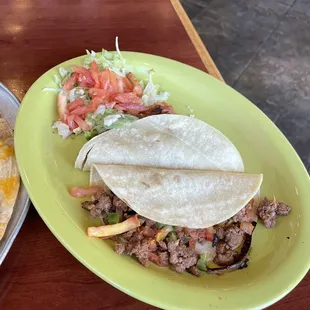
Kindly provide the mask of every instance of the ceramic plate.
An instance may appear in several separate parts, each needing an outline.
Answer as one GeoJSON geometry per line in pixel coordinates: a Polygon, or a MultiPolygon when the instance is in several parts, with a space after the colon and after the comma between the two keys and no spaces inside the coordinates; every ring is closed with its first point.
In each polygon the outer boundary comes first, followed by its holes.
{"type": "Polygon", "coordinates": [[[308,175],[301,161],[288,141],[270,120],[248,100],[234,90],[203,72],[183,64],[167,59],[145,54],[125,52],[123,55],[139,78],[146,78],[146,68],[155,69],[154,81],[172,94],[168,102],[173,105],[177,113],[188,114],[188,104],[194,111],[195,116],[220,130],[233,142],[240,152],[247,172],[256,173],[263,173],[264,177],[261,193],[285,202],[293,207],[290,215],[279,219],[274,229],[266,229],[260,223],[255,232],[248,268],[221,276],[205,275],[199,278],[186,274],[181,275],[164,268],[153,265],[146,269],[132,258],[118,255],[113,251],[112,244],[108,241],[89,239],[86,234],[87,227],[94,223],[89,214],[80,207],[80,202],[69,196],[67,189],[72,186],[88,184],[89,173],[74,169],[74,162],[80,148],[87,141],[81,136],[64,140],[52,132],[51,126],[56,118],[56,94],[41,91],[45,87],[55,87],[53,77],[59,66],[66,67],[75,64],[82,64],[83,57],[76,58],[63,63],[42,75],[33,85],[24,98],[18,115],[15,134],[17,158],[22,178],[32,201],[41,216],[52,232],[67,249],[82,263],[100,277],[122,291],[145,302],[167,309],[257,309],[265,307],[277,301],[295,287],[309,269],[310,255],[310,227],[308,223],[310,216],[310,183],[308,175]]]}

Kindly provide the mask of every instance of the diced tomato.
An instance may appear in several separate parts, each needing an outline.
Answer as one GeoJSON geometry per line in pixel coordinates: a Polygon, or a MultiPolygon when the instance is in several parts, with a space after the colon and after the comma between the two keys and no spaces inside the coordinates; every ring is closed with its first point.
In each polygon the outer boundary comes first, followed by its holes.
{"type": "Polygon", "coordinates": [[[115,90],[119,93],[123,93],[124,91],[124,82],[122,78],[123,77],[117,76],[117,90],[115,90]]]}
{"type": "Polygon", "coordinates": [[[93,86],[97,88],[100,87],[99,74],[99,69],[97,64],[94,60],[91,64],[90,69],[91,76],[95,82],[95,86],[93,86]]]}
{"type": "Polygon", "coordinates": [[[110,84],[111,87],[114,92],[117,92],[118,87],[117,82],[117,74],[114,72],[109,70],[110,84]]]}
{"type": "Polygon", "coordinates": [[[124,111],[125,109],[125,108],[117,104],[114,105],[114,109],[115,109],[119,111],[124,111]]]}
{"type": "Polygon", "coordinates": [[[72,66],[72,67],[74,71],[85,76],[90,76],[91,74],[89,70],[81,66],[75,65],[72,66]]]}
{"type": "Polygon", "coordinates": [[[70,112],[76,108],[85,104],[84,100],[80,98],[77,99],[67,105],[67,108],[69,112],[70,112]]]}
{"type": "Polygon", "coordinates": [[[99,88],[92,88],[89,90],[89,94],[93,97],[97,96],[102,98],[106,98],[110,93],[110,91],[108,90],[103,89],[99,88]]]}
{"type": "Polygon", "coordinates": [[[141,97],[143,92],[142,88],[140,84],[135,75],[131,72],[130,71],[127,75],[128,80],[130,81],[133,86],[133,92],[137,94],[137,95],[141,97]]]}
{"type": "Polygon", "coordinates": [[[95,85],[96,84],[94,79],[93,79],[90,71],[81,66],[75,66],[77,65],[73,66],[72,66],[75,72],[78,73],[77,81],[79,86],[84,87],[94,87],[95,85]]]}
{"type": "Polygon", "coordinates": [[[75,115],[70,115],[68,116],[67,117],[67,121],[68,125],[71,130],[76,129],[78,126],[74,120],[75,115]]]}
{"type": "Polygon", "coordinates": [[[61,121],[65,122],[66,121],[67,107],[67,100],[66,95],[62,94],[62,92],[61,91],[58,95],[57,102],[57,109],[59,117],[61,120],[61,121]]]}
{"type": "Polygon", "coordinates": [[[79,198],[83,197],[87,197],[96,195],[98,193],[103,190],[102,188],[98,187],[73,187],[69,189],[69,194],[73,197],[79,198]]]}
{"type": "Polygon", "coordinates": [[[101,88],[106,90],[108,89],[110,85],[110,81],[109,70],[107,69],[99,73],[99,79],[101,88]]]}
{"type": "Polygon", "coordinates": [[[124,91],[127,92],[132,92],[133,88],[133,86],[130,81],[129,81],[127,77],[123,77],[124,87],[125,87],[124,91]]]}
{"type": "Polygon", "coordinates": [[[84,105],[86,106],[82,106],[78,107],[72,111],[71,112],[72,115],[75,115],[82,116],[88,113],[94,112],[94,107],[91,105],[84,105]]]}
{"type": "Polygon", "coordinates": [[[92,101],[92,107],[94,111],[98,108],[98,106],[105,103],[105,100],[103,98],[99,97],[98,98],[97,96],[93,98],[92,101]]]}
{"type": "Polygon", "coordinates": [[[77,73],[73,73],[67,80],[63,86],[63,90],[68,91],[74,88],[75,84],[77,83],[78,75],[77,73]]]}
{"type": "Polygon", "coordinates": [[[215,229],[211,226],[211,227],[205,229],[206,233],[205,238],[206,236],[206,240],[213,242],[215,233],[215,229]]]}
{"type": "Polygon", "coordinates": [[[85,75],[79,74],[78,77],[78,85],[81,87],[85,87],[90,88],[95,86],[95,82],[93,78],[92,78],[90,74],[89,75],[85,75]]]}
{"type": "Polygon", "coordinates": [[[74,118],[74,120],[82,130],[86,131],[90,130],[90,126],[80,117],[77,115],[75,115],[74,118]]]}
{"type": "Polygon", "coordinates": [[[131,93],[122,93],[118,94],[113,98],[117,101],[124,104],[134,104],[138,105],[142,103],[141,97],[140,99],[134,92],[129,92],[131,93]]]}
{"type": "Polygon", "coordinates": [[[108,102],[110,103],[105,103],[105,107],[108,108],[109,108],[113,109],[116,104],[116,102],[108,102]]]}

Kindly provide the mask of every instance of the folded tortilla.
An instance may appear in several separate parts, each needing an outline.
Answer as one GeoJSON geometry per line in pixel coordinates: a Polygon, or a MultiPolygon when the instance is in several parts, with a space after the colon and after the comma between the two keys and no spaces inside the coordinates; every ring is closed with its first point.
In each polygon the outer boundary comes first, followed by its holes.
{"type": "Polygon", "coordinates": [[[13,133],[11,129],[7,123],[4,119],[0,118],[0,241],[4,234],[9,221],[11,217],[17,196],[20,184],[20,179],[16,161],[14,152],[13,139],[13,133]]]}
{"type": "Polygon", "coordinates": [[[261,174],[251,174],[231,172],[184,169],[172,169],[125,165],[114,165],[94,164],[91,169],[91,176],[90,181],[91,185],[103,185],[108,188],[138,214],[154,221],[170,225],[192,228],[206,228],[222,222],[230,218],[243,208],[255,195],[259,190],[263,178],[261,174]]]}
{"type": "Polygon", "coordinates": [[[163,168],[186,169],[197,169],[244,172],[243,161],[238,151],[231,141],[219,131],[201,120],[182,115],[167,115],[160,115],[150,116],[139,120],[127,127],[108,131],[92,139],[82,147],[76,160],[75,167],[88,172],[93,164],[110,164],[133,165],[163,168]]]}

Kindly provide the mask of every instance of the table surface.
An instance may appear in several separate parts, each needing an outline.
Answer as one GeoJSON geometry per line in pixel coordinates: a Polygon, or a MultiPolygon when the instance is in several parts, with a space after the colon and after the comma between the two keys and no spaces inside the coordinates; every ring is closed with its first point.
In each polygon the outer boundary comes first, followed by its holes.
{"type": "MultiPolygon", "coordinates": [[[[39,76],[55,65],[66,60],[83,54],[85,49],[101,50],[102,47],[113,50],[115,36],[119,36],[121,50],[136,51],[154,54],[180,61],[210,73],[222,79],[177,1],[161,0],[146,1],[141,0],[67,1],[5,0],[0,2],[0,80],[10,88],[18,98],[22,99],[26,91],[39,76]]],[[[31,207],[24,224],[0,270],[0,310],[20,309],[70,309],[155,309],[155,308],[134,299],[117,290],[93,274],[74,258],[58,241],[48,229],[33,207],[31,207]]],[[[271,307],[271,309],[309,309],[310,277],[309,273],[293,292],[271,307]]]]}

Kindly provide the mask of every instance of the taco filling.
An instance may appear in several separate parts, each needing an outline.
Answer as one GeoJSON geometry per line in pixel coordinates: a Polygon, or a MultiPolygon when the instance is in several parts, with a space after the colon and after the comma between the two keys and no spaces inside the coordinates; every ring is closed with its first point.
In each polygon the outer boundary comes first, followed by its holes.
{"type": "MultiPolygon", "coordinates": [[[[187,272],[200,277],[201,271],[218,274],[247,267],[248,261],[248,254],[251,246],[252,236],[256,226],[258,217],[266,227],[271,227],[269,222],[275,223],[276,216],[284,216],[289,214],[291,208],[284,203],[264,198],[256,209],[256,199],[251,199],[239,212],[225,222],[203,229],[194,229],[162,224],[139,215],[124,202],[111,192],[96,188],[96,194],[89,200],[82,202],[82,207],[88,211],[92,217],[101,219],[104,225],[97,227],[89,227],[88,232],[89,237],[107,238],[114,241],[114,249],[117,254],[126,254],[135,257],[143,266],[147,266],[151,262],[162,267],[168,267],[179,273],[187,272]]],[[[81,195],[79,188],[75,188],[74,195],[80,197],[86,194],[85,189],[81,189],[81,195]]],[[[91,187],[88,192],[93,193],[94,191],[91,187]]]]}

